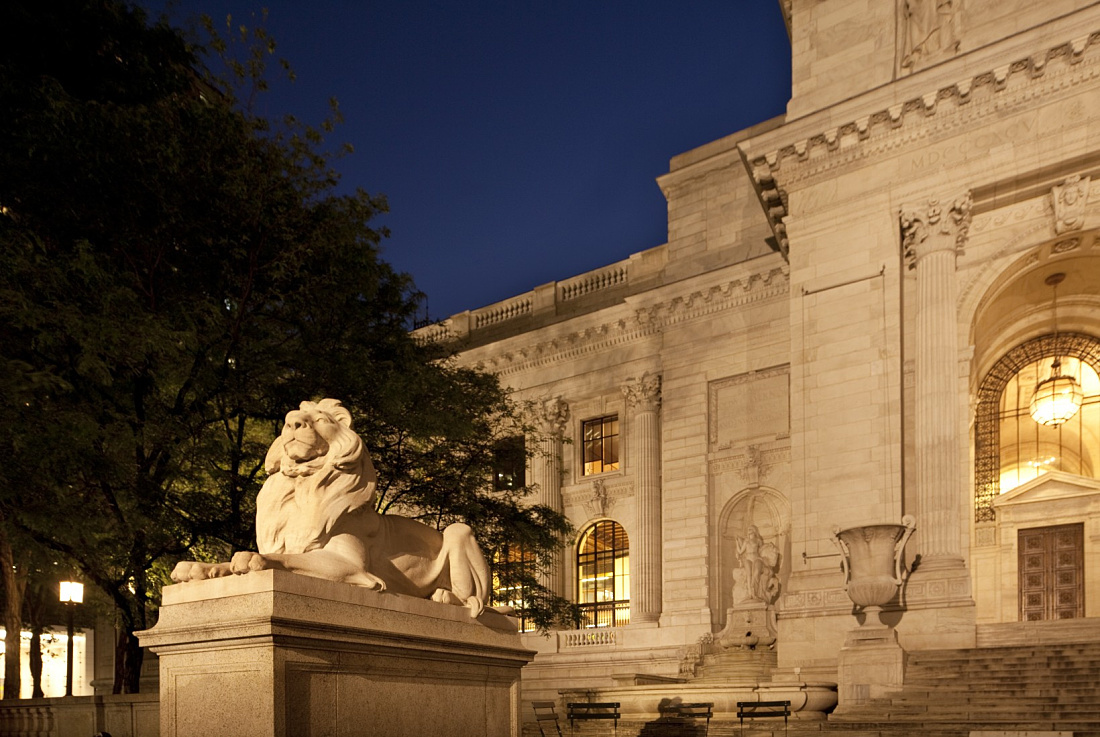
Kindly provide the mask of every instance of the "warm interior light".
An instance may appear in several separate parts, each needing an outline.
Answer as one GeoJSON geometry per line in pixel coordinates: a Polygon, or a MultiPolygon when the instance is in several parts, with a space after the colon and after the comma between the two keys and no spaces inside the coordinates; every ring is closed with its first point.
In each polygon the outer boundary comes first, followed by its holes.
{"type": "Polygon", "coordinates": [[[1074,378],[1060,374],[1060,360],[1056,357],[1052,365],[1051,375],[1037,386],[1030,403],[1030,414],[1036,422],[1043,425],[1058,426],[1070,419],[1077,413],[1083,401],[1083,391],[1074,378]]]}
{"type": "Polygon", "coordinates": [[[62,581],[60,584],[60,601],[64,603],[83,603],[83,593],[84,587],[82,583],[73,581],[62,581]]]}

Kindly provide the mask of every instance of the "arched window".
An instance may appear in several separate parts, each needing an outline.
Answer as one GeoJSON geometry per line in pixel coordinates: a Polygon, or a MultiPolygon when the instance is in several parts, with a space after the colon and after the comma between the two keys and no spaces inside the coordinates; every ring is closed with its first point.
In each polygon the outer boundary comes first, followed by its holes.
{"type": "Polygon", "coordinates": [[[630,573],[628,537],[623,527],[617,523],[609,520],[603,520],[595,523],[584,531],[580,539],[577,556],[577,602],[582,614],[581,627],[609,627],[629,624],[630,573]]]}
{"type": "Polygon", "coordinates": [[[1018,346],[1003,357],[987,375],[979,390],[975,435],[976,521],[993,521],[992,501],[996,496],[1024,483],[1051,469],[1089,477],[1100,477],[1100,340],[1081,334],[1058,334],[1038,338],[1018,346]],[[1029,406],[1035,386],[1050,374],[1052,360],[1061,357],[1062,373],[1073,376],[1082,386],[1085,396],[1084,403],[1075,416],[1058,427],[1041,425],[1030,417],[1029,406]]]}
{"type": "Polygon", "coordinates": [[[535,556],[518,546],[507,546],[493,555],[493,587],[492,604],[511,606],[515,611],[514,616],[519,619],[521,633],[536,630],[533,621],[528,617],[527,608],[529,597],[527,582],[537,575],[535,556]]]}

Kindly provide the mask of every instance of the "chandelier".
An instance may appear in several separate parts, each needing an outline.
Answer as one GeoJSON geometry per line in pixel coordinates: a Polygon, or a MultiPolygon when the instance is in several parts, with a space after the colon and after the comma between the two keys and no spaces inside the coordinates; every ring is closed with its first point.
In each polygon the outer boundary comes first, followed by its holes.
{"type": "MultiPolygon", "coordinates": [[[[1052,363],[1050,376],[1037,385],[1030,403],[1030,414],[1038,424],[1057,427],[1072,418],[1078,411],[1083,401],[1083,391],[1074,377],[1061,374],[1061,358],[1056,356],[1052,363]]],[[[1053,288],[1053,306],[1055,337],[1057,337],[1057,314],[1056,309],[1057,287],[1065,278],[1065,273],[1055,273],[1047,277],[1045,283],[1053,288]]]]}

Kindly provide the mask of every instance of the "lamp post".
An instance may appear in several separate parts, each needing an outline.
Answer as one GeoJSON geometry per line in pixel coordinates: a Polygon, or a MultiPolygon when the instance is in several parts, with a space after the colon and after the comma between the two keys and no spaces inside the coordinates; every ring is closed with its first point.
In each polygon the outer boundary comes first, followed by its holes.
{"type": "Polygon", "coordinates": [[[83,602],[83,584],[75,581],[61,581],[60,586],[60,600],[65,606],[67,614],[67,651],[66,674],[66,689],[65,696],[72,696],[74,651],[73,643],[74,633],[74,613],[75,605],[83,602]]]}

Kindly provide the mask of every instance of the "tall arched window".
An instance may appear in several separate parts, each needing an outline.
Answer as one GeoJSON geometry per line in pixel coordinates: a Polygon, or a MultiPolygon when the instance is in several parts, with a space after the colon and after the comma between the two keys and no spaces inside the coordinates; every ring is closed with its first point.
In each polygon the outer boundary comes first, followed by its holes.
{"type": "Polygon", "coordinates": [[[584,531],[579,542],[577,557],[577,602],[582,614],[581,627],[609,627],[629,624],[630,573],[628,536],[622,526],[610,520],[604,520],[595,523],[584,531]]]}
{"type": "Polygon", "coordinates": [[[1059,334],[1037,338],[1015,348],[998,361],[986,377],[979,390],[975,435],[976,521],[991,521],[994,517],[992,502],[997,495],[1026,482],[1051,469],[1091,477],[1100,477],[1100,340],[1082,334],[1059,334]],[[1048,375],[1055,356],[1061,357],[1062,373],[1074,376],[1084,389],[1084,404],[1073,418],[1058,427],[1037,424],[1030,416],[1029,405],[1036,385],[1048,375]]]}

